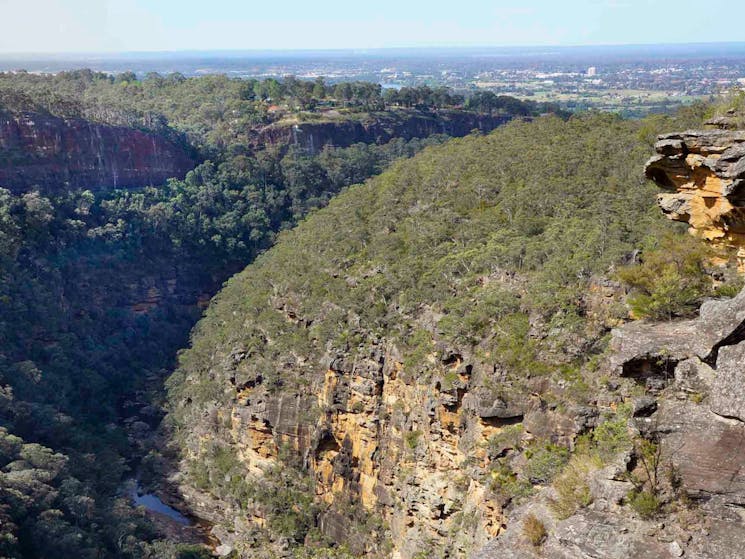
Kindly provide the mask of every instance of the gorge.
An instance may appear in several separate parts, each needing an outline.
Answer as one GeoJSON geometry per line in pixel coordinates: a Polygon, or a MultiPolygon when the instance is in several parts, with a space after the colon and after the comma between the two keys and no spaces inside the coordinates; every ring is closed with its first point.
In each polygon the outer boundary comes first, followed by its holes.
{"type": "MultiPolygon", "coordinates": [[[[603,523],[625,525],[636,513],[627,500],[637,487],[624,476],[633,474],[638,434],[626,430],[632,417],[652,418],[658,404],[645,393],[660,395],[667,385],[657,380],[655,364],[665,353],[627,357],[629,372],[609,368],[606,332],[626,321],[623,285],[602,275],[656,227],[661,237],[666,227],[653,212],[655,189],[638,180],[648,148],[636,142],[637,124],[604,118],[576,117],[565,123],[552,118],[504,126],[489,136],[469,138],[426,151],[379,178],[345,192],[281,240],[271,251],[229,282],[212,303],[170,383],[171,417],[182,454],[181,471],[174,477],[192,510],[213,522],[224,554],[263,557],[288,541],[311,547],[344,546],[353,556],[416,557],[466,557],[485,546],[484,557],[533,555],[512,515],[546,498],[542,488],[574,468],[584,468],[576,490],[588,493],[565,522],[593,522],[576,516],[596,499],[622,511],[603,523]],[[599,223],[593,217],[610,213],[615,221],[599,223]],[[596,471],[601,489],[614,496],[594,493],[596,471]],[[592,447],[580,467],[582,444],[592,447]],[[615,463],[625,450],[631,458],[620,466],[615,463]],[[567,204],[571,218],[558,209],[567,204]]],[[[573,544],[542,512],[537,521],[548,527],[547,545],[534,553],[560,557],[611,557],[646,544],[644,539],[579,555],[586,543],[581,525],[565,524],[577,533],[573,544]]],[[[666,336],[687,342],[684,326],[666,336]]],[[[740,329],[735,321],[720,335],[721,339],[740,329]]],[[[663,548],[649,542],[650,557],[663,548]]],[[[691,330],[712,331],[692,323],[691,330]]],[[[680,359],[671,354],[670,368],[680,359]]]]}
{"type": "Polygon", "coordinates": [[[635,121],[608,114],[558,114],[513,100],[516,113],[468,108],[468,100],[433,101],[432,89],[417,90],[424,107],[390,106],[369,86],[344,98],[335,88],[214,77],[119,77],[80,72],[53,76],[0,76],[0,99],[7,105],[0,123],[0,549],[6,557],[162,558],[341,559],[737,557],[742,529],[740,350],[745,312],[738,265],[741,132],[704,128],[714,115],[733,115],[729,100],[635,121]],[[170,524],[153,517],[159,511],[178,518],[170,524]],[[183,525],[184,518],[200,519],[194,530],[183,525]],[[121,483],[136,477],[134,494],[121,483]]]}
{"type": "MultiPolygon", "coordinates": [[[[123,496],[121,483],[139,471],[145,492],[156,491],[169,506],[179,499],[162,485],[173,458],[157,429],[162,417],[162,383],[179,348],[187,346],[189,330],[222,282],[273,243],[276,234],[353,182],[359,182],[397,160],[445,140],[441,135],[419,139],[418,132],[449,130],[449,124],[437,125],[437,111],[427,111],[426,125],[412,125],[409,142],[398,138],[380,145],[373,142],[388,139],[385,111],[365,118],[375,133],[359,144],[342,123],[324,127],[327,142],[350,147],[328,147],[315,154],[302,145],[226,147],[237,134],[253,135],[257,125],[243,129],[227,111],[224,128],[212,123],[222,136],[197,133],[184,118],[204,119],[189,109],[170,127],[164,119],[129,107],[144,87],[157,87],[157,99],[170,98],[177,109],[193,102],[207,106],[211,98],[191,92],[215,81],[210,78],[155,84],[153,80],[122,85],[107,77],[82,72],[56,76],[1,75],[0,99],[5,103],[1,165],[4,190],[0,190],[0,261],[2,271],[0,336],[2,383],[2,457],[3,555],[10,557],[42,557],[51,552],[75,557],[160,557],[167,553],[207,553],[181,532],[165,530],[123,496]],[[104,106],[85,104],[102,88],[129,108],[116,109],[109,96],[104,106]],[[65,93],[71,97],[60,106],[56,104],[65,93]]],[[[462,132],[499,125],[506,119],[463,111],[462,132]]],[[[392,111],[396,135],[407,135],[408,118],[421,119],[422,111],[392,111]]],[[[242,81],[224,81],[215,92],[216,107],[240,85],[242,81]]],[[[265,102],[256,100],[245,111],[261,110],[265,102]]]]}

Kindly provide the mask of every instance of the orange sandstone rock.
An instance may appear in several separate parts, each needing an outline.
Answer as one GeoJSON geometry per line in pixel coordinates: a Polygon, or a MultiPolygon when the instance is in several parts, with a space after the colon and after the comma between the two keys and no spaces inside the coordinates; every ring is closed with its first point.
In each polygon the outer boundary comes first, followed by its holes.
{"type": "Polygon", "coordinates": [[[668,192],[658,194],[658,205],[670,219],[689,223],[691,234],[710,242],[713,246],[737,250],[740,271],[745,272],[745,131],[710,130],[706,131],[692,131],[661,136],[655,146],[657,155],[649,160],[645,169],[646,176],[668,192]]]}

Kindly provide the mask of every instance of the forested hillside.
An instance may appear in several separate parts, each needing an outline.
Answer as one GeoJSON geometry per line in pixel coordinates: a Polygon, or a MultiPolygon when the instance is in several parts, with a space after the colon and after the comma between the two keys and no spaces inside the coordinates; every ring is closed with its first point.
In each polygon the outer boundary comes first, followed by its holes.
{"type": "MultiPolygon", "coordinates": [[[[184,148],[193,169],[182,179],[125,190],[97,182],[90,189],[50,179],[36,188],[33,181],[0,191],[0,551],[3,557],[200,557],[208,553],[185,538],[158,530],[142,510],[134,510],[122,483],[131,477],[162,487],[179,482],[191,514],[216,523],[213,532],[235,555],[253,557],[255,553],[386,555],[399,536],[407,535],[404,557],[441,548],[442,533],[459,533],[448,550],[458,556],[496,531],[503,506],[564,464],[569,436],[544,432],[513,454],[504,454],[500,422],[519,424],[535,394],[559,413],[583,401],[594,387],[587,377],[608,326],[626,315],[615,271],[645,250],[646,265],[622,269],[618,276],[635,289],[638,313],[686,315],[712,288],[702,249],[687,250],[679,231],[657,216],[652,203],[654,189],[640,177],[656,133],[701,123],[703,107],[635,123],[601,115],[536,117],[550,108],[481,92],[465,99],[443,89],[413,88],[384,94],[373,84],[234,79],[209,77],[109,75],[80,71],[53,75],[0,74],[0,112],[14,119],[80,124],[90,129],[184,148]],[[192,328],[224,281],[278,241],[279,245],[229,284],[202,321],[171,382],[168,403],[162,386],[192,328]],[[514,116],[536,118],[508,126],[491,135],[452,140],[440,132],[466,134],[474,121],[487,130],[514,116]],[[550,463],[549,472],[526,474],[521,462],[530,453],[550,463]],[[463,470],[453,493],[443,496],[444,471],[463,470]],[[329,139],[319,147],[297,140],[297,130],[329,139]],[[361,127],[369,144],[356,142],[346,131],[361,127]],[[166,404],[172,412],[166,429],[159,428],[166,404]],[[664,271],[662,290],[651,278],[664,271]]],[[[0,158],[8,170],[27,155],[2,145],[0,158]]]]}
{"type": "Polygon", "coordinates": [[[627,320],[626,290],[634,287],[640,315],[686,316],[714,288],[705,249],[660,215],[654,204],[656,188],[641,176],[656,133],[702,124],[704,110],[693,108],[673,117],[628,122],[611,115],[581,115],[563,121],[553,116],[507,125],[485,137],[461,138],[427,150],[362,185],[348,189],[293,230],[282,234],[276,246],[227,283],[198,325],[169,384],[170,422],[182,455],[182,490],[195,511],[216,523],[215,533],[235,557],[269,557],[289,544],[297,556],[328,556],[330,545],[340,556],[461,557],[499,532],[506,510],[563,471],[579,435],[608,460],[623,437],[625,406],[595,407],[605,379],[597,373],[611,327],[627,320]]]}
{"type": "Polygon", "coordinates": [[[189,330],[222,282],[274,242],[275,236],[350,184],[358,183],[426,147],[447,140],[443,135],[337,148],[329,146],[316,153],[282,144],[257,151],[234,134],[248,122],[229,118],[245,84],[224,78],[126,80],[83,72],[60,76],[0,75],[2,108],[12,115],[26,111],[147,129],[148,133],[191,143],[203,162],[183,179],[132,190],[74,188],[64,184],[0,192],[0,373],[4,393],[0,413],[4,439],[0,491],[3,557],[47,557],[51,552],[71,557],[158,557],[178,554],[173,544],[155,541],[162,537],[141,513],[135,514],[123,493],[123,480],[138,475],[147,479],[163,460],[156,450],[141,467],[161,418],[161,381],[171,371],[177,350],[187,345],[189,330]]]}

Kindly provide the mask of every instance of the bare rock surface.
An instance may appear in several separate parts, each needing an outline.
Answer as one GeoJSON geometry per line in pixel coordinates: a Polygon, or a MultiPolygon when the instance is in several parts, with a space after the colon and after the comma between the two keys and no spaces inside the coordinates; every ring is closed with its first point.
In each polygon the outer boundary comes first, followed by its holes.
{"type": "Polygon", "coordinates": [[[593,503],[563,520],[558,520],[550,508],[551,488],[547,489],[508,515],[507,529],[471,557],[475,559],[530,558],[558,559],[685,558],[705,559],[745,557],[745,373],[745,345],[743,327],[745,316],[745,294],[745,290],[733,299],[708,301],[703,304],[698,319],[661,323],[633,322],[613,330],[610,364],[612,374],[633,379],[646,393],[632,400],[633,423],[641,436],[658,442],[662,464],[689,503],[668,508],[665,516],[647,520],[642,519],[624,502],[633,487],[629,475],[634,465],[630,457],[591,473],[587,481],[593,503]],[[546,526],[547,537],[539,547],[531,546],[523,532],[523,521],[529,513],[537,518],[546,526]]]}
{"type": "Polygon", "coordinates": [[[647,162],[645,171],[647,176],[668,192],[658,195],[658,203],[663,212],[671,219],[688,223],[692,234],[712,242],[715,246],[737,248],[741,266],[745,263],[745,201],[743,195],[745,184],[745,131],[710,130],[706,131],[691,131],[660,136],[655,146],[657,154],[647,162]]]}
{"type": "Polygon", "coordinates": [[[708,499],[718,496],[730,503],[745,504],[745,455],[742,451],[745,447],[745,425],[737,421],[728,421],[718,416],[705,404],[697,404],[690,402],[669,401],[663,403],[655,421],[654,430],[660,434],[664,452],[676,468],[688,493],[692,496],[708,499]]]}
{"type": "Polygon", "coordinates": [[[710,407],[713,412],[721,416],[734,418],[740,421],[745,421],[745,341],[733,346],[728,346],[720,348],[717,363],[717,373],[714,378],[711,393],[710,407]]]}
{"type": "Polygon", "coordinates": [[[701,306],[699,315],[696,319],[654,323],[642,321],[632,322],[614,330],[611,344],[612,354],[610,361],[610,367],[614,372],[623,376],[647,375],[672,371],[678,362],[695,357],[703,361],[712,360],[720,346],[732,345],[745,336],[745,290],[732,299],[718,300],[708,300],[701,306]]]}
{"type": "Polygon", "coordinates": [[[197,163],[191,149],[159,134],[129,128],[96,123],[77,118],[65,119],[49,115],[34,113],[11,114],[0,112],[0,187],[20,192],[36,187],[47,190],[63,186],[90,189],[124,188],[163,184],[169,177],[183,178],[197,163]]]}

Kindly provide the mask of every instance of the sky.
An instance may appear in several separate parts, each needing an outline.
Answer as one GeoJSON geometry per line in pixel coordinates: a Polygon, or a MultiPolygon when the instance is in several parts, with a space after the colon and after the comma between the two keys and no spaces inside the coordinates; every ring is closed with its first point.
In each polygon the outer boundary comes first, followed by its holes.
{"type": "Polygon", "coordinates": [[[243,49],[308,49],[461,46],[519,46],[719,42],[745,40],[741,22],[745,20],[745,3],[740,0],[462,0],[279,0],[0,0],[0,53],[114,52],[243,49]]]}

